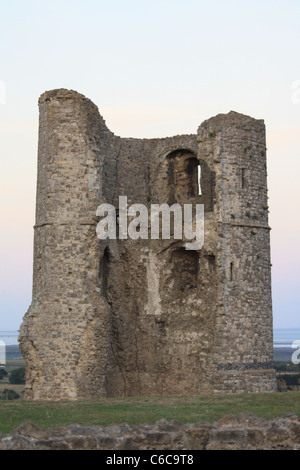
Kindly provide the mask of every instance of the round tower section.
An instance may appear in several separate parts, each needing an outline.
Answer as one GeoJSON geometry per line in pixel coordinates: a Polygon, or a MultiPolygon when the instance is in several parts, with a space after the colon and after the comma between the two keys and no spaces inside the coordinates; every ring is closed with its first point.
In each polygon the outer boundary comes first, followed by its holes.
{"type": "Polygon", "coordinates": [[[219,240],[218,245],[219,290],[213,359],[215,371],[213,375],[212,388],[215,392],[275,391],[275,374],[271,367],[273,355],[271,285],[270,244],[270,229],[268,222],[267,173],[266,165],[265,122],[233,112],[226,115],[219,115],[203,123],[199,130],[199,146],[204,149],[210,148],[212,153],[216,170],[216,198],[215,213],[218,223],[219,240]]]}
{"type": "Polygon", "coordinates": [[[101,296],[98,276],[99,270],[99,246],[96,234],[96,210],[102,191],[99,169],[101,162],[99,145],[101,132],[104,137],[109,134],[96,106],[82,95],[72,91],[62,89],[44,93],[39,100],[40,111],[36,211],[36,220],[34,236],[34,266],[32,303],[24,318],[20,333],[20,347],[26,363],[26,398],[48,399],[76,398],[92,396],[103,396],[107,356],[108,308],[106,301],[101,296]]]}

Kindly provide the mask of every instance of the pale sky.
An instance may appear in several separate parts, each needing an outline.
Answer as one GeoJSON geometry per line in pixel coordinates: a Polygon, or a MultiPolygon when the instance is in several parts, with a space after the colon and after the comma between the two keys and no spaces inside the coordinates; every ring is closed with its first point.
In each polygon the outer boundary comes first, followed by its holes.
{"type": "Polygon", "coordinates": [[[89,98],[97,105],[109,128],[117,135],[124,137],[163,137],[187,133],[195,134],[202,121],[215,115],[233,110],[265,121],[267,133],[267,153],[271,240],[274,327],[300,327],[300,214],[300,0],[123,0],[53,0],[48,2],[40,0],[0,0],[0,186],[1,190],[0,297],[0,330],[18,329],[31,300],[33,235],[35,204],[38,124],[38,98],[46,89],[65,88],[76,90],[89,98]]]}

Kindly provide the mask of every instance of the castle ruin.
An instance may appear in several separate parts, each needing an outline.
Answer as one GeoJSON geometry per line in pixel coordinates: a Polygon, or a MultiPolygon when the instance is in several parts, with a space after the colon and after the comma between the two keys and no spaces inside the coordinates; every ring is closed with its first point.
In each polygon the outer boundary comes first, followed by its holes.
{"type": "Polygon", "coordinates": [[[261,392],[276,390],[275,374],[271,366],[273,354],[270,249],[268,215],[265,122],[234,112],[218,115],[202,123],[196,135],[182,135],[166,138],[137,139],[116,137],[107,127],[96,106],[81,94],[63,88],[44,93],[39,100],[40,111],[36,216],[34,231],[34,263],[32,303],[22,322],[19,339],[26,366],[25,399],[91,399],[101,397],[149,395],[190,395],[206,393],[261,392]],[[126,196],[129,204],[140,203],[149,208],[153,204],[204,204],[204,246],[198,250],[185,250],[185,240],[169,239],[99,239],[96,234],[97,223],[96,208],[104,201],[118,208],[120,196],[126,196]]]}

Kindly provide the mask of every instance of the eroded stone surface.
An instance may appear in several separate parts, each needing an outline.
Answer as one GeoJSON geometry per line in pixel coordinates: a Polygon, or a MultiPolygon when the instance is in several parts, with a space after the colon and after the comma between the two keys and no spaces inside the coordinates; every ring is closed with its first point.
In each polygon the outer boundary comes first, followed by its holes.
{"type": "Polygon", "coordinates": [[[210,424],[206,423],[182,424],[176,421],[168,422],[162,419],[154,424],[148,424],[133,426],[127,424],[106,426],[88,426],[72,425],[65,427],[50,429],[41,429],[30,423],[21,424],[12,434],[0,436],[0,450],[7,450],[150,450],[154,449],[159,450],[300,450],[300,417],[293,415],[268,421],[256,416],[244,413],[237,415],[228,415],[216,423],[210,424]]]}
{"type": "Polygon", "coordinates": [[[39,99],[40,113],[36,216],[34,247],[33,301],[24,318],[20,333],[20,345],[26,364],[26,397],[32,399],[86,399],[107,396],[152,395],[274,391],[276,387],[274,371],[269,367],[272,356],[272,322],[265,130],[264,122],[233,112],[219,115],[203,122],[195,135],[182,135],[161,139],[120,138],[110,131],[93,103],[78,92],[61,89],[44,93],[39,99]],[[144,204],[150,212],[151,204],[204,204],[205,222],[205,236],[203,249],[189,251],[185,249],[186,240],[149,239],[139,239],[99,240],[96,235],[96,208],[104,201],[118,208],[120,196],[127,196],[129,206],[135,203],[144,204]],[[201,169],[201,181],[196,180],[199,164],[201,169]]]}

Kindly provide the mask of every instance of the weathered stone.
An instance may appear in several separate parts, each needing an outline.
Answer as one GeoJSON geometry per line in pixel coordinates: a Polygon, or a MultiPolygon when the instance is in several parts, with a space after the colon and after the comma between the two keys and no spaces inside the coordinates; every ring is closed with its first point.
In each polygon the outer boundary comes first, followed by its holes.
{"type": "Polygon", "coordinates": [[[39,429],[35,426],[27,424],[18,428],[11,435],[0,435],[0,450],[7,450],[143,450],[280,450],[300,450],[299,432],[300,428],[300,417],[294,415],[268,421],[252,415],[241,414],[235,419],[226,417],[218,422],[213,424],[205,423],[185,424],[160,422],[135,426],[123,425],[115,425],[106,427],[98,426],[88,426],[70,425],[72,426],[50,429],[39,429]]]}
{"type": "Polygon", "coordinates": [[[32,399],[86,399],[106,396],[198,394],[202,393],[263,392],[276,390],[275,374],[270,365],[273,353],[270,266],[270,250],[267,202],[265,127],[263,122],[234,112],[219,115],[202,123],[196,135],[182,135],[161,139],[137,139],[116,137],[107,127],[96,106],[83,96],[73,91],[61,89],[44,93],[39,100],[40,112],[37,195],[34,254],[33,296],[31,305],[23,320],[20,333],[20,345],[26,365],[25,397],[32,399]],[[98,240],[96,233],[98,205],[105,202],[118,208],[120,196],[127,196],[128,204],[139,203],[151,210],[151,204],[204,204],[205,220],[205,239],[202,249],[185,250],[186,239],[154,239],[144,239],[134,239],[98,240]],[[200,165],[201,171],[200,183],[197,174],[200,165]]]}

